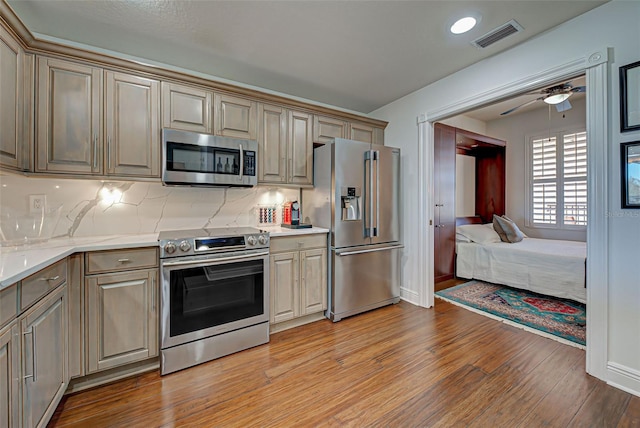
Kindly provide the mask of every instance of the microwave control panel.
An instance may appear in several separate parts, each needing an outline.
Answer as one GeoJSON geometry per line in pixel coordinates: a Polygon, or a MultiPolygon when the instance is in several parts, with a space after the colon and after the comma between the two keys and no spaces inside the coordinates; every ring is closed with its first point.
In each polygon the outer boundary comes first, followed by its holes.
{"type": "Polygon", "coordinates": [[[252,151],[244,151],[244,162],[243,175],[254,176],[256,175],[256,152],[252,151]]]}

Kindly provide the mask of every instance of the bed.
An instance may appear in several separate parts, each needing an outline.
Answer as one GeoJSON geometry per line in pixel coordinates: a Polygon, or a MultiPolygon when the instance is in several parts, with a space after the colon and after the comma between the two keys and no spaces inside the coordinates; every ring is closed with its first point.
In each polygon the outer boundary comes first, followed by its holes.
{"type": "Polygon", "coordinates": [[[483,233],[479,239],[474,235],[472,240],[462,233],[456,233],[456,276],[460,278],[476,279],[510,286],[516,288],[529,290],[538,293],[586,303],[585,273],[586,243],[573,241],[526,238],[516,243],[503,242],[481,237],[486,235],[480,227],[493,228],[490,224],[483,225],[478,217],[457,218],[457,230],[470,230],[458,227],[468,224],[477,224],[476,230],[483,233]]]}

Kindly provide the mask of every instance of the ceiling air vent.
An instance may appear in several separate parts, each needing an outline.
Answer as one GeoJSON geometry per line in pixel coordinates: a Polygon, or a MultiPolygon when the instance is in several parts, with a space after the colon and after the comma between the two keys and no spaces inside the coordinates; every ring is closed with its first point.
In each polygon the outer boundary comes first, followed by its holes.
{"type": "Polygon", "coordinates": [[[512,20],[497,28],[471,42],[475,46],[478,48],[486,48],[491,45],[513,34],[523,31],[523,27],[514,20],[512,20]]]}

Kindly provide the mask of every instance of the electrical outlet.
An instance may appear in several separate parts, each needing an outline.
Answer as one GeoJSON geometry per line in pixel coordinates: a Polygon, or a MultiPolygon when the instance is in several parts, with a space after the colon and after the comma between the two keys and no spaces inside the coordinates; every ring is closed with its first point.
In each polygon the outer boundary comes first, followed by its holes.
{"type": "Polygon", "coordinates": [[[29,212],[32,214],[37,213],[41,213],[46,211],[46,195],[41,194],[39,195],[29,195],[29,212]]]}

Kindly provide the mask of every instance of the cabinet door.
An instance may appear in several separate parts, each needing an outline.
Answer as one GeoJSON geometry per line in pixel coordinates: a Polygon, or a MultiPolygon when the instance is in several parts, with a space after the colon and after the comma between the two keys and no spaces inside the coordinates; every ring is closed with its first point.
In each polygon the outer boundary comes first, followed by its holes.
{"type": "Polygon", "coordinates": [[[108,71],[106,75],[106,130],[107,140],[106,169],[108,174],[150,177],[159,177],[160,165],[159,91],[159,85],[158,81],[127,74],[108,71]]]}
{"type": "Polygon", "coordinates": [[[288,172],[288,181],[290,184],[313,185],[313,149],[312,116],[313,115],[299,112],[289,111],[289,134],[288,155],[289,159],[288,172]]]}
{"type": "Polygon", "coordinates": [[[28,427],[41,426],[50,418],[54,411],[67,386],[68,379],[67,372],[67,307],[66,286],[63,285],[22,316],[20,321],[23,340],[22,365],[22,375],[23,379],[22,390],[23,409],[22,414],[23,426],[28,427]]]}
{"type": "Polygon", "coordinates": [[[316,115],[314,118],[313,141],[319,143],[330,143],[335,138],[345,138],[347,133],[346,131],[347,123],[341,120],[316,115]]]}
{"type": "Polygon", "coordinates": [[[76,173],[81,174],[102,173],[101,135],[102,83],[102,69],[91,67],[61,60],[38,57],[38,86],[36,154],[38,171],[76,173]]]}
{"type": "Polygon", "coordinates": [[[15,427],[20,426],[19,421],[19,401],[20,395],[19,390],[20,386],[19,369],[19,343],[20,343],[17,323],[15,322],[0,331],[0,421],[5,421],[2,426],[15,427]]]}
{"type": "Polygon", "coordinates": [[[349,131],[349,138],[353,140],[374,144],[384,145],[384,129],[365,124],[359,123],[351,123],[349,131]]]}
{"type": "Polygon", "coordinates": [[[23,169],[23,156],[22,125],[23,89],[22,85],[23,77],[23,52],[19,45],[5,29],[0,26],[0,130],[0,163],[4,166],[14,169],[23,169]]]}
{"type": "Polygon", "coordinates": [[[246,99],[223,94],[215,94],[214,129],[214,134],[231,137],[250,139],[256,139],[257,130],[256,127],[257,103],[246,99]]]}
{"type": "Polygon", "coordinates": [[[299,316],[299,286],[298,282],[299,274],[299,252],[288,252],[270,256],[270,294],[271,306],[270,321],[272,324],[292,319],[299,316]]]}
{"type": "Polygon", "coordinates": [[[157,270],[143,270],[134,272],[86,277],[87,309],[86,315],[87,321],[87,340],[88,361],[87,372],[91,373],[117,366],[141,360],[157,355],[158,349],[157,334],[157,270]]]}
{"type": "Polygon", "coordinates": [[[326,248],[300,251],[301,283],[301,315],[306,315],[323,311],[327,308],[327,251],[326,248]]]}
{"type": "Polygon", "coordinates": [[[272,183],[282,183],[286,181],[287,133],[287,110],[281,107],[269,105],[260,104],[258,109],[259,125],[259,131],[258,142],[259,146],[258,159],[259,160],[258,177],[259,182],[272,183]]]}
{"type": "Polygon", "coordinates": [[[163,127],[212,134],[212,120],[211,107],[213,99],[213,92],[187,86],[166,82],[162,82],[162,97],[163,127]]]}

